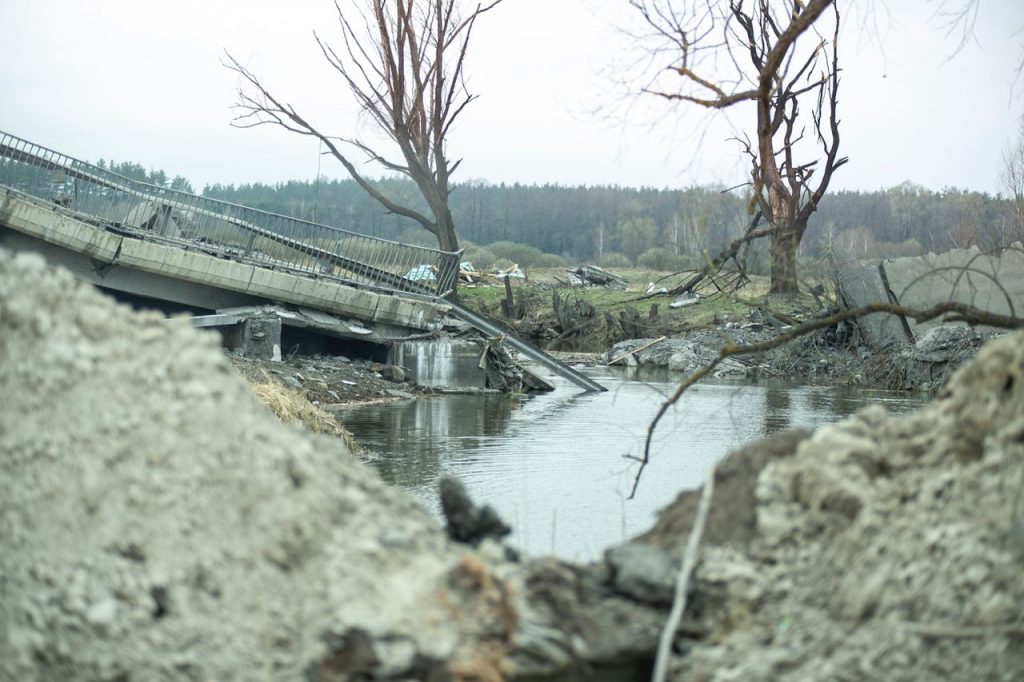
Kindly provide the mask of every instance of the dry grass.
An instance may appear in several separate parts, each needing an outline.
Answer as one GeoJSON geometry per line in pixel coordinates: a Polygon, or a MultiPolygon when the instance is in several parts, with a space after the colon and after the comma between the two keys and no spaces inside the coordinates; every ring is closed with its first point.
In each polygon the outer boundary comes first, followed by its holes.
{"type": "Polygon", "coordinates": [[[299,423],[314,432],[337,437],[343,440],[353,454],[358,448],[352,434],[329,413],[309,401],[302,392],[282,385],[271,380],[266,379],[262,381],[248,381],[250,387],[258,399],[270,408],[281,421],[287,424],[299,423]]]}

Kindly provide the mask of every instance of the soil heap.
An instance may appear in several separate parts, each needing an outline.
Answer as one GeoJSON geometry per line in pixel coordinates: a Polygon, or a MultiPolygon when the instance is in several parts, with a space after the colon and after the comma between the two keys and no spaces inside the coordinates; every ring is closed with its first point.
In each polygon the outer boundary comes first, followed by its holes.
{"type": "MultiPolygon", "coordinates": [[[[1024,331],[990,342],[969,365],[959,371],[933,402],[906,418],[890,417],[880,405],[866,408],[852,418],[809,434],[795,431],[736,451],[720,464],[699,567],[692,624],[703,631],[676,660],[675,677],[680,680],[920,680],[953,679],[1018,680],[1024,676],[1024,331]]],[[[665,511],[645,541],[674,552],[685,542],[699,494],[685,493],[665,511]]]]}
{"type": "Polygon", "coordinates": [[[490,577],[487,568],[466,551],[448,544],[441,528],[407,496],[388,487],[349,456],[342,442],[283,425],[258,403],[219,350],[216,335],[169,323],[160,314],[132,312],[62,270],[51,270],[39,256],[0,251],[0,579],[0,680],[345,680],[356,676],[428,678],[439,671],[485,671],[500,664],[498,655],[483,659],[491,620],[472,610],[490,577]]]}

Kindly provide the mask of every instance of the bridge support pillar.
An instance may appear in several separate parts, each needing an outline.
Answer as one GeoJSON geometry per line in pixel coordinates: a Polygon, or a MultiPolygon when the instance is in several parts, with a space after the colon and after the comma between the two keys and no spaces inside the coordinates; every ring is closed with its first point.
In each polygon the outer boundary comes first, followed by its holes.
{"type": "Polygon", "coordinates": [[[444,338],[420,341],[403,341],[392,346],[389,355],[389,363],[403,367],[406,371],[406,376],[421,386],[447,388],[484,388],[486,384],[486,372],[480,367],[481,345],[472,341],[444,338]]]}
{"type": "Polygon", "coordinates": [[[241,324],[241,335],[239,349],[244,356],[275,361],[281,361],[281,335],[282,323],[280,318],[276,315],[267,315],[247,318],[241,324]]]}

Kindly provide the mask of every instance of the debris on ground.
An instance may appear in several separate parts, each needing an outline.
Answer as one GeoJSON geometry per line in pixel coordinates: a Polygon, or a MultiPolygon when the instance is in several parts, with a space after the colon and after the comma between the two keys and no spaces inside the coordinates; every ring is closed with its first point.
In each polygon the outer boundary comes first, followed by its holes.
{"type": "MultiPolygon", "coordinates": [[[[715,370],[716,377],[776,377],[900,390],[938,391],[953,372],[970,359],[985,342],[1006,332],[971,329],[963,325],[946,325],[930,329],[913,345],[896,345],[880,351],[872,350],[863,340],[855,322],[842,321],[834,326],[815,331],[764,353],[734,356],[722,362],[715,370]]],[[[835,311],[798,309],[787,313],[757,307],[743,319],[726,321],[717,327],[686,330],[673,334],[656,348],[647,348],[653,337],[640,334],[615,344],[601,356],[602,363],[631,367],[666,368],[670,371],[691,374],[712,362],[724,346],[764,343],[805,323],[828,315],[835,311]]]]}
{"type": "Polygon", "coordinates": [[[954,372],[974,356],[982,345],[991,339],[1005,334],[1006,332],[976,329],[957,323],[928,328],[913,345],[895,345],[873,355],[873,360],[868,364],[867,373],[872,383],[894,390],[916,390],[934,393],[940,389],[954,372]]]}
{"type": "Polygon", "coordinates": [[[437,267],[426,264],[421,264],[408,271],[404,276],[404,278],[411,281],[436,282],[437,267]]]}
{"type": "Polygon", "coordinates": [[[485,384],[486,388],[503,392],[546,392],[555,390],[553,385],[525,368],[519,360],[518,354],[508,345],[504,343],[506,336],[502,336],[484,339],[478,366],[485,371],[485,384]]]}
{"type": "Polygon", "coordinates": [[[588,265],[584,264],[574,269],[567,269],[566,271],[569,275],[569,286],[592,286],[607,287],[627,289],[627,279],[595,265],[588,265]]]}
{"type": "Polygon", "coordinates": [[[491,273],[493,277],[500,280],[519,279],[525,280],[526,276],[524,272],[518,264],[514,264],[507,268],[495,268],[491,273]]]}
{"type": "Polygon", "coordinates": [[[669,305],[670,308],[680,308],[696,304],[700,302],[700,295],[696,293],[690,294],[683,294],[674,299],[669,305]]]}
{"type": "Polygon", "coordinates": [[[397,392],[414,395],[431,392],[408,381],[404,368],[363,359],[351,359],[342,355],[303,355],[284,358],[282,363],[244,357],[234,353],[227,353],[228,358],[237,371],[251,384],[271,382],[299,391],[315,406],[323,407],[348,404],[385,401],[394,399],[397,392]]]}
{"type": "Polygon", "coordinates": [[[459,282],[467,284],[474,284],[482,278],[482,274],[477,271],[471,262],[467,261],[460,262],[458,274],[459,282]]]}
{"type": "MultiPolygon", "coordinates": [[[[645,350],[665,340],[668,337],[662,336],[654,340],[635,346],[619,355],[612,357],[607,361],[606,365],[613,365],[622,361],[641,351],[645,350]]],[[[635,360],[633,364],[635,366],[635,360]]]]}

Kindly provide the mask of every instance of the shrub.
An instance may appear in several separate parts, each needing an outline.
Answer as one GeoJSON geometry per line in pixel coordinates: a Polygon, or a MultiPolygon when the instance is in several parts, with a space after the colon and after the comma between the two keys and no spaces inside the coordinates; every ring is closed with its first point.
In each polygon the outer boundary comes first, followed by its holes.
{"type": "Polygon", "coordinates": [[[546,253],[542,253],[540,258],[534,267],[545,268],[563,268],[567,265],[565,260],[560,255],[546,253]]]}
{"type": "Polygon", "coordinates": [[[500,258],[506,259],[523,267],[529,267],[536,266],[543,257],[544,253],[534,246],[508,241],[498,241],[488,245],[487,248],[500,258]]]}
{"type": "Polygon", "coordinates": [[[463,243],[464,251],[462,260],[470,262],[479,271],[488,270],[494,266],[498,260],[498,256],[486,247],[481,246],[467,242],[463,243]]]}
{"type": "Polygon", "coordinates": [[[658,271],[680,271],[690,268],[691,264],[685,256],[674,254],[664,247],[654,247],[646,251],[637,258],[637,265],[646,268],[658,271]]]}
{"type": "Polygon", "coordinates": [[[616,252],[607,252],[597,259],[597,265],[606,268],[631,268],[633,265],[629,258],[623,254],[616,252]]]}
{"type": "Polygon", "coordinates": [[[548,254],[533,246],[509,241],[498,241],[488,245],[487,248],[499,258],[518,264],[523,267],[560,267],[565,265],[565,261],[561,257],[554,254],[548,254]]]}

